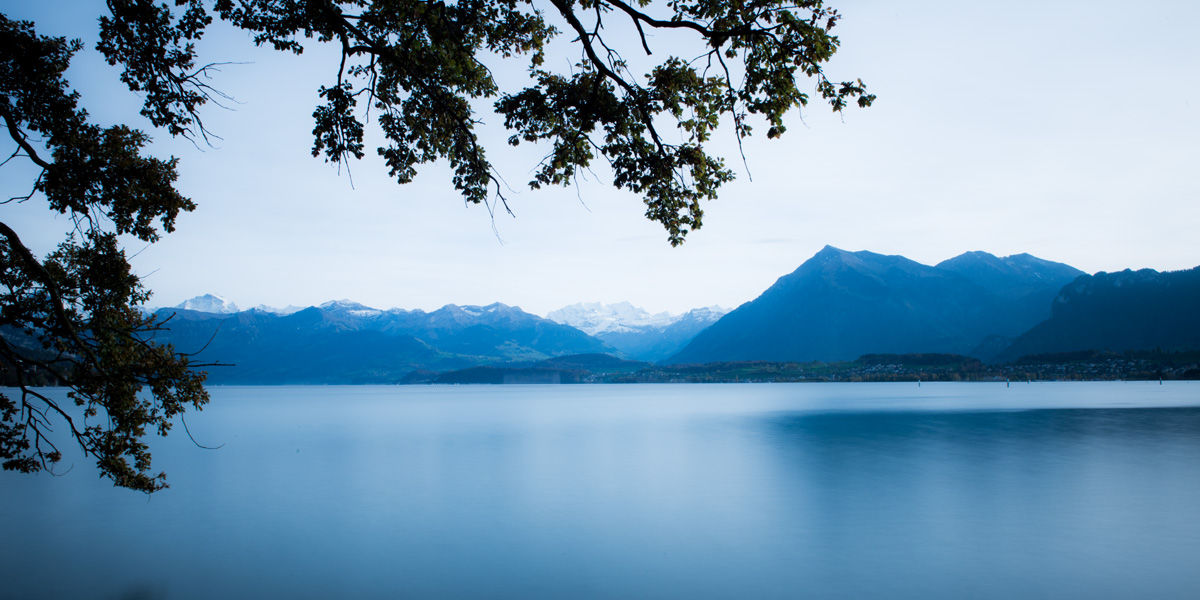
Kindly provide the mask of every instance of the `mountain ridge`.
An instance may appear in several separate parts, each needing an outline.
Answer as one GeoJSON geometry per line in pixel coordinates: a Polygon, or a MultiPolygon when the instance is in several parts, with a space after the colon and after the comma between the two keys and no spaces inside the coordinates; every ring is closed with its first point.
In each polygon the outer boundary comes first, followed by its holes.
{"type": "Polygon", "coordinates": [[[782,276],[757,298],[741,306],[698,335],[684,349],[667,360],[678,363],[753,360],[785,361],[850,360],[867,353],[939,353],[970,354],[992,335],[1014,337],[1049,316],[1049,303],[1062,284],[1084,273],[1069,266],[1024,255],[1003,258],[981,252],[967,253],[944,262],[942,267],[925,265],[902,256],[863,251],[851,252],[828,245],[789,274],[782,276]],[[1019,295],[1008,292],[1012,287],[1023,288],[1019,295]]]}
{"type": "Polygon", "coordinates": [[[209,368],[210,381],[221,383],[394,383],[415,369],[450,370],[500,361],[541,360],[566,355],[616,352],[612,347],[580,331],[499,303],[483,307],[450,305],[429,313],[396,309],[383,311],[352,302],[335,301],[283,315],[253,309],[230,314],[201,312],[184,309],[159,309],[155,314],[166,321],[166,330],[158,333],[155,340],[175,345],[182,352],[197,352],[193,360],[237,365],[209,368]]]}
{"type": "Polygon", "coordinates": [[[1150,269],[1131,270],[1082,276],[1065,286],[1053,300],[1051,317],[1018,336],[1009,347],[997,355],[997,360],[1010,361],[1029,355],[1094,350],[1123,352],[1152,350],[1175,351],[1200,349],[1200,266],[1190,269],[1162,272],[1150,269]]]}

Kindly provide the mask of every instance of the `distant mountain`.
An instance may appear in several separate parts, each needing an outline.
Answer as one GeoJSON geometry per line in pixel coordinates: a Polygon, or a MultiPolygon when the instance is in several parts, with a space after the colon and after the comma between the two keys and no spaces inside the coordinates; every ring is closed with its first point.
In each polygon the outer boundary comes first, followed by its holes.
{"type": "Polygon", "coordinates": [[[206,313],[223,314],[231,314],[239,312],[239,310],[235,303],[223,297],[211,294],[207,294],[200,296],[196,296],[177,305],[176,308],[206,313]]]}
{"type": "Polygon", "coordinates": [[[289,304],[287,307],[281,308],[273,307],[261,304],[260,304],[248,310],[264,312],[280,315],[282,316],[289,315],[304,309],[305,307],[294,306],[289,304]]]}
{"type": "Polygon", "coordinates": [[[736,309],[696,336],[683,350],[668,360],[673,363],[761,360],[776,361],[851,360],[868,353],[946,353],[976,355],[1007,345],[996,340],[1014,337],[1049,316],[1049,304],[1057,289],[1083,273],[1069,266],[1022,255],[1001,258],[982,252],[970,252],[932,267],[901,257],[865,252],[850,252],[827,246],[792,273],[781,278],[756,299],[736,309]]]}
{"type": "Polygon", "coordinates": [[[348,301],[336,301],[284,315],[255,310],[226,315],[179,309],[159,309],[158,316],[171,319],[156,340],[173,343],[178,351],[197,353],[195,361],[232,363],[237,366],[208,368],[211,383],[394,383],[413,370],[445,371],[501,361],[533,361],[566,355],[615,352],[609,345],[578,330],[499,303],[483,307],[449,305],[433,312],[376,309],[348,301]]]}
{"type": "Polygon", "coordinates": [[[606,332],[622,332],[641,331],[647,328],[665,328],[678,319],[665,312],[653,314],[628,302],[621,302],[614,304],[590,303],[578,303],[547,313],[546,318],[562,324],[573,326],[593,336],[606,332]]]}
{"type": "Polygon", "coordinates": [[[691,310],[681,315],[672,323],[664,327],[648,327],[638,330],[613,331],[600,333],[597,337],[634,359],[652,362],[664,360],[683,349],[694,337],[724,316],[728,311],[719,307],[709,307],[691,310]]]}
{"type": "Polygon", "coordinates": [[[995,359],[1009,362],[1025,355],[1058,353],[1089,350],[1150,350],[1179,351],[1200,350],[1200,266],[1189,270],[1162,273],[1148,269],[1082,276],[1064,287],[1052,303],[1052,316],[1020,336],[995,359]]]}
{"type": "Polygon", "coordinates": [[[579,303],[548,313],[547,318],[560,323],[573,326],[602,340],[631,358],[651,362],[664,359],[679,351],[697,334],[725,315],[729,311],[718,306],[694,309],[680,315],[665,313],[652,314],[627,302],[608,305],[597,303],[579,303]]]}

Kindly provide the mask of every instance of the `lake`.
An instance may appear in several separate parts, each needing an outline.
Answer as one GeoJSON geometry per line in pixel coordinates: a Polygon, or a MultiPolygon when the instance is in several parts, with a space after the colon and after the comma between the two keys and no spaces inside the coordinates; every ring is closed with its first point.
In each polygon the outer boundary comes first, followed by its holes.
{"type": "Polygon", "coordinates": [[[1200,598],[1200,382],[1020,383],[978,383],[389,387],[213,387],[211,407],[187,418],[192,434],[211,451],[193,445],[181,429],[153,442],[155,468],[167,471],[172,488],[148,498],[98,479],[92,462],[67,455],[74,468],[62,477],[0,473],[0,597],[81,599],[338,598],[788,598],[1200,598]]]}

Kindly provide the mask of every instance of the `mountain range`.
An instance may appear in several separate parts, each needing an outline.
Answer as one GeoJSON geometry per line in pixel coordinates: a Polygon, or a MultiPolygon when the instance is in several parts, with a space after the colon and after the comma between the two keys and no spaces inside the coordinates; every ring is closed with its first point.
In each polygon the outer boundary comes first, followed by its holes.
{"type": "MultiPolygon", "coordinates": [[[[801,362],[854,360],[865,354],[960,354],[992,362],[1011,362],[1023,356],[1086,350],[1200,350],[1200,268],[1167,273],[1148,270],[1088,275],[1070,266],[1023,254],[1004,257],[972,251],[929,267],[903,257],[826,247],[751,301],[728,313],[719,307],[699,308],[680,315],[652,314],[630,304],[576,304],[551,312],[546,319],[500,303],[484,306],[446,306],[434,311],[371,308],[345,299],[303,309],[259,307],[245,311],[220,296],[202,296],[156,314],[169,321],[158,338],[204,362],[234,363],[236,367],[210,367],[210,381],[217,383],[381,383],[406,381],[440,381],[436,374],[475,367],[526,369],[524,376],[535,377],[573,356],[590,355],[588,366],[604,364],[597,354],[668,365],[744,361],[801,362]]],[[[501,376],[486,369],[471,376],[488,380],[501,376]]]]}
{"type": "Polygon", "coordinates": [[[951,353],[990,358],[1012,339],[1050,316],[1050,303],[1063,286],[1084,273],[1072,267],[1023,254],[1001,258],[982,252],[967,253],[930,267],[901,256],[883,255],[865,251],[851,252],[827,246],[791,273],[784,276],[757,298],[738,308],[695,337],[685,348],[666,361],[673,363],[761,360],[774,361],[851,360],[868,353],[951,353]]]}
{"type": "Polygon", "coordinates": [[[828,245],[790,274],[782,277],[756,299],[742,305],[696,337],[668,362],[709,362],[725,360],[810,361],[852,360],[869,353],[905,354],[910,353],[988,354],[1050,315],[1050,302],[1064,285],[1085,272],[1025,254],[1000,258],[984,252],[969,252],[932,267],[907,258],[867,252],[848,252],[828,245]]]}
{"type": "Polygon", "coordinates": [[[155,340],[173,344],[178,351],[195,354],[194,361],[235,365],[207,367],[211,383],[393,383],[414,370],[443,371],[499,362],[536,361],[558,356],[594,353],[618,353],[615,349],[576,329],[498,303],[486,306],[447,306],[432,312],[399,309],[379,310],[343,299],[285,314],[252,309],[231,314],[179,309],[159,309],[156,314],[168,322],[155,340]]]}

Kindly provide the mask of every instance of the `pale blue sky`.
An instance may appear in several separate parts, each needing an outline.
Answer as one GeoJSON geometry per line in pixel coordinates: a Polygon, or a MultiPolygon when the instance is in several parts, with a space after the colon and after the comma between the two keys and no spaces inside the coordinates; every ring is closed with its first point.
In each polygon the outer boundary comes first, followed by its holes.
{"type": "MultiPolygon", "coordinates": [[[[211,105],[203,116],[221,138],[214,148],[199,148],[156,131],[154,153],[180,157],[180,189],[200,206],[179,220],[178,231],[151,247],[131,246],[135,267],[155,293],[152,305],[172,305],[199,293],[219,293],[242,305],[308,305],[345,297],[373,306],[432,309],[442,305],[502,302],[540,314],[578,301],[628,301],[656,312],[716,304],[731,308],[752,299],[825,245],[903,255],[928,264],[974,249],[1001,255],[1026,252],[1093,272],[1129,268],[1181,269],[1200,265],[1200,112],[1200,3],[1155,0],[1134,4],[1102,1],[1014,2],[851,0],[840,3],[842,50],[828,70],[832,78],[861,77],[879,97],[876,106],[836,116],[811,106],[781,140],[751,139],[745,148],[753,181],[746,174],[730,134],[715,142],[740,175],[706,211],[706,225],[679,248],[670,248],[660,227],[643,219],[641,199],[613,189],[602,171],[582,188],[529,191],[523,186],[541,154],[535,149],[510,150],[497,118],[485,116],[490,156],[517,193],[508,194],[517,218],[498,214],[494,224],[483,207],[464,208],[443,167],[427,168],[413,185],[396,186],[375,159],[352,165],[353,180],[311,155],[311,116],[318,86],[332,79],[337,56],[314,50],[299,58],[253,47],[243,34],[217,25],[204,44],[204,60],[245,62],[224,67],[213,84],[239,101],[229,112],[211,105]]],[[[136,114],[141,102],[117,82],[117,72],[92,52],[103,1],[66,0],[0,1],[9,17],[35,19],[40,33],[80,37],[88,47],[68,75],[100,123],[128,122],[149,130],[136,114]]],[[[51,249],[67,226],[35,201],[3,207],[4,219],[41,251],[51,249]]],[[[27,185],[11,164],[0,181],[6,193],[27,185]]],[[[655,39],[656,59],[668,54],[672,39],[655,39]]]]}

